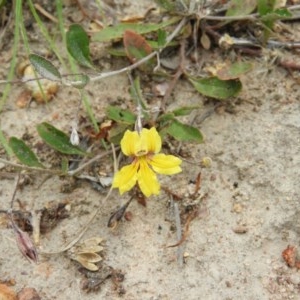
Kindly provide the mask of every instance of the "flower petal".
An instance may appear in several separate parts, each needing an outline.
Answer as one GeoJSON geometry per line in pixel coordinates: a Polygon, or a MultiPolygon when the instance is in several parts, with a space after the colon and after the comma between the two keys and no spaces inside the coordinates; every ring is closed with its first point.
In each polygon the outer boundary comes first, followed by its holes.
{"type": "Polygon", "coordinates": [[[179,165],[183,162],[177,157],[172,155],[158,154],[154,156],[150,159],[148,159],[149,163],[152,167],[154,171],[160,174],[170,175],[178,173],[182,171],[181,167],[179,165]]]}
{"type": "Polygon", "coordinates": [[[119,191],[121,195],[125,192],[126,192],[133,188],[136,183],[138,176],[137,172],[139,164],[137,163],[133,163],[131,164],[123,167],[120,171],[115,174],[114,179],[112,185],[113,188],[119,188],[119,191]]]}
{"type": "Polygon", "coordinates": [[[146,145],[147,153],[158,153],[161,149],[162,144],[161,139],[155,127],[152,127],[150,130],[148,129],[143,128],[141,134],[141,138],[142,142],[146,145]]]}
{"type": "Polygon", "coordinates": [[[139,144],[140,137],[138,133],[135,131],[126,130],[126,131],[121,141],[121,148],[123,153],[127,156],[134,156],[136,151],[135,149],[137,144],[139,144]]]}
{"type": "Polygon", "coordinates": [[[160,185],[157,179],[156,175],[151,169],[147,163],[146,159],[144,158],[140,158],[140,168],[138,172],[138,183],[141,190],[143,194],[147,197],[148,197],[153,194],[155,195],[159,194],[160,190],[160,185]]]}

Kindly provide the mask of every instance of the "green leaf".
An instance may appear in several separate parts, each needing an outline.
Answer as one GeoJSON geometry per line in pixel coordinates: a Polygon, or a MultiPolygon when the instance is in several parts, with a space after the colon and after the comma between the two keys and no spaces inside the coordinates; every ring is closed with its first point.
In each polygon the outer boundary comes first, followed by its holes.
{"type": "Polygon", "coordinates": [[[106,42],[115,39],[121,39],[123,36],[125,31],[128,30],[132,30],[136,32],[136,33],[143,34],[151,32],[156,31],[159,29],[163,28],[176,22],[180,19],[176,17],[167,21],[159,23],[160,24],[149,24],[127,23],[122,23],[112,27],[107,27],[96,33],[92,36],[92,41],[97,42],[106,42]]]}
{"type": "Polygon", "coordinates": [[[32,167],[37,167],[44,168],[44,166],[40,163],[38,159],[32,150],[21,140],[15,137],[11,137],[9,140],[9,145],[18,159],[19,159],[19,161],[25,165],[32,167]]]}
{"type": "MultiPolygon", "coordinates": [[[[123,38],[123,43],[125,48],[126,54],[130,61],[133,63],[140,60],[148,55],[152,52],[152,49],[143,36],[135,32],[130,30],[126,30],[124,33],[123,38]]],[[[148,72],[152,71],[154,67],[153,64],[154,64],[153,59],[149,60],[139,67],[142,71],[148,72]]]]}
{"type": "Polygon", "coordinates": [[[167,113],[160,115],[157,119],[157,121],[160,123],[172,120],[176,117],[175,116],[173,112],[169,112],[171,113],[167,113]]]}
{"type": "MultiPolygon", "coordinates": [[[[114,56],[121,57],[125,57],[126,55],[125,48],[123,47],[119,47],[115,46],[113,47],[107,48],[107,52],[112,55],[114,56]]],[[[147,42],[151,47],[154,50],[158,50],[162,48],[159,46],[157,41],[155,41],[147,40],[147,42]]],[[[179,45],[178,41],[170,41],[172,42],[168,43],[168,46],[173,47],[175,47],[179,45]]]]}
{"type": "Polygon", "coordinates": [[[291,17],[292,15],[286,8],[282,8],[276,9],[275,10],[276,0],[258,0],[258,12],[261,17],[261,20],[265,27],[263,34],[264,34],[264,41],[265,43],[268,39],[270,35],[275,21],[286,18],[291,17]]]}
{"type": "MultiPolygon", "coordinates": [[[[165,47],[165,44],[162,46],[159,45],[158,41],[147,40],[148,44],[152,47],[153,50],[160,50],[164,45],[165,47]]],[[[173,47],[175,47],[179,45],[179,42],[177,41],[172,41],[168,43],[168,46],[173,47]]]]}
{"type": "Polygon", "coordinates": [[[185,141],[183,142],[190,141],[194,141],[199,143],[203,142],[203,137],[200,131],[196,128],[192,126],[184,124],[175,119],[174,119],[171,124],[167,127],[167,133],[179,141],[185,141]]]}
{"type": "Polygon", "coordinates": [[[192,106],[188,107],[182,107],[173,111],[172,113],[176,116],[184,116],[188,115],[194,110],[199,108],[199,106],[192,106]]]}
{"type": "Polygon", "coordinates": [[[221,80],[216,77],[211,77],[209,78],[196,79],[194,78],[189,78],[190,82],[194,85],[195,89],[200,93],[206,96],[214,98],[221,100],[224,100],[229,98],[235,96],[241,91],[242,87],[241,81],[237,79],[227,80],[221,80]]]}
{"type": "Polygon", "coordinates": [[[67,135],[63,132],[57,129],[53,126],[45,122],[38,125],[37,126],[37,130],[40,136],[43,140],[43,141],[54,149],[64,154],[85,155],[86,153],[78,147],[72,145],[69,140],[69,136],[67,135]]]}
{"type": "Polygon", "coordinates": [[[93,68],[90,58],[89,44],[89,40],[88,36],[84,30],[80,25],[76,24],[72,24],[69,28],[69,29],[66,35],[67,48],[72,57],[80,64],[86,67],[93,68]]]}
{"type": "Polygon", "coordinates": [[[113,56],[121,57],[125,57],[126,55],[125,49],[122,45],[122,47],[113,47],[107,48],[108,55],[109,54],[113,56]]]}
{"type": "Polygon", "coordinates": [[[106,110],[106,114],[108,118],[114,120],[114,121],[123,123],[128,124],[135,124],[136,118],[136,116],[128,110],[124,110],[118,107],[112,106],[108,106],[106,110]]]}
{"type": "Polygon", "coordinates": [[[90,78],[85,74],[78,74],[74,75],[70,74],[71,75],[67,75],[66,77],[68,81],[67,83],[75,88],[79,89],[83,89],[89,82],[90,78]],[[74,80],[71,80],[72,77],[74,77],[74,80]]]}
{"type": "Polygon", "coordinates": [[[257,0],[258,12],[260,16],[263,16],[267,14],[272,12],[274,9],[276,2],[276,0],[257,0]]]}
{"type": "Polygon", "coordinates": [[[274,15],[273,13],[276,2],[276,0],[259,0],[257,1],[258,7],[258,12],[261,17],[262,22],[264,26],[263,37],[264,44],[267,41],[271,33],[271,29],[273,28],[274,23],[276,19],[274,19],[274,15]]]}
{"type": "Polygon", "coordinates": [[[218,70],[217,75],[218,78],[222,80],[236,79],[237,78],[243,74],[249,71],[253,68],[253,65],[251,63],[245,62],[237,62],[218,70]]]}
{"type": "Polygon", "coordinates": [[[275,21],[282,19],[287,19],[293,16],[292,15],[286,8],[279,9],[277,9],[265,15],[261,16],[261,20],[271,29],[275,21]]]}
{"type": "Polygon", "coordinates": [[[277,15],[280,18],[288,18],[293,16],[291,12],[286,8],[279,8],[275,10],[274,11],[273,13],[277,15]]]}
{"type": "Polygon", "coordinates": [[[229,4],[228,10],[226,12],[226,16],[240,16],[247,15],[253,12],[257,5],[257,0],[243,0],[245,1],[237,0],[231,0],[229,4]]]}
{"type": "Polygon", "coordinates": [[[30,54],[29,56],[29,60],[37,73],[43,77],[47,79],[55,81],[59,80],[60,82],[61,78],[61,75],[58,70],[51,62],[40,56],[35,54],[30,54]]]}
{"type": "Polygon", "coordinates": [[[159,29],[157,33],[157,43],[159,48],[161,48],[165,46],[166,42],[167,34],[165,30],[159,29]]]}

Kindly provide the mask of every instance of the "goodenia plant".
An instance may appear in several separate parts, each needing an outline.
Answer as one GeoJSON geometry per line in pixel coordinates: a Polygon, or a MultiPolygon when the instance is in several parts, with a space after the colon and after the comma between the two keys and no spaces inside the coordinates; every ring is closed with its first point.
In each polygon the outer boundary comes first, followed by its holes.
{"type": "MultiPolygon", "coordinates": [[[[252,65],[242,60],[228,63],[212,72],[192,73],[181,63],[175,75],[164,69],[161,58],[168,47],[182,51],[184,57],[184,41],[193,40],[196,50],[200,47],[209,50],[214,42],[222,49],[242,49],[242,47],[250,47],[253,53],[258,53],[264,45],[275,44],[269,39],[276,21],[290,18],[296,6],[280,7],[278,0],[252,0],[246,1],[230,0],[221,15],[209,6],[200,7],[198,1],[187,1],[155,0],[161,9],[161,13],[169,16],[166,21],[155,23],[121,23],[112,27],[107,27],[88,36],[83,27],[78,24],[71,25],[65,35],[67,51],[80,66],[92,70],[93,76],[86,72],[71,74],[62,74],[52,62],[36,54],[30,54],[29,59],[37,74],[43,78],[65,85],[71,86],[82,92],[87,85],[104,78],[137,69],[138,73],[142,73],[166,79],[174,77],[173,82],[180,77],[187,80],[196,91],[206,97],[224,101],[238,95],[242,88],[240,76],[252,69],[252,65]],[[118,49],[111,47],[107,50],[113,55],[126,56],[130,62],[127,67],[105,73],[97,70],[90,56],[90,41],[97,43],[111,42],[116,40],[123,40],[123,46],[118,49]],[[253,34],[250,39],[229,36],[226,30],[233,22],[246,21],[261,26],[263,34],[261,38],[253,41],[253,34]]],[[[143,99],[139,75],[131,83],[131,97],[136,106],[138,113],[115,106],[107,106],[106,114],[111,124],[105,128],[105,133],[97,133],[102,139],[117,145],[121,143],[121,148],[124,154],[132,159],[131,164],[122,168],[114,177],[113,187],[118,188],[121,194],[129,190],[137,183],[146,196],[159,193],[159,184],[155,173],[171,175],[180,172],[180,159],[174,156],[160,154],[162,140],[169,136],[181,142],[203,142],[203,137],[198,128],[190,124],[183,123],[181,117],[189,115],[193,110],[197,110],[200,105],[179,107],[171,111],[166,109],[166,104],[159,107],[155,116],[151,114],[147,104],[143,99]]],[[[87,152],[79,147],[78,122],[76,117],[70,135],[47,123],[37,124],[37,131],[44,142],[57,151],[68,156],[74,155],[87,156],[87,152]]],[[[13,136],[9,141],[9,146],[21,163],[31,168],[47,169],[24,142],[13,136]]],[[[96,131],[99,131],[99,125],[93,116],[90,106],[85,106],[96,131]]],[[[21,11],[21,1],[17,0],[16,15],[20,17],[21,11]]],[[[31,1],[29,3],[36,20],[40,23],[31,1]]],[[[65,162],[60,172],[68,174],[65,162]]],[[[62,60],[56,48],[55,53],[61,64],[62,60]]],[[[277,45],[285,46],[277,41],[277,45]]],[[[57,14],[61,16],[61,9],[57,14]]],[[[55,48],[52,44],[51,49],[55,48]]]]}
{"type": "Polygon", "coordinates": [[[182,162],[178,157],[171,155],[167,155],[160,153],[162,145],[161,137],[159,135],[155,127],[149,129],[144,128],[134,131],[126,131],[121,142],[121,148],[124,155],[130,157],[132,161],[130,165],[123,167],[120,171],[115,174],[112,186],[119,189],[121,195],[134,187],[137,183],[143,194],[147,197],[154,195],[158,195],[160,191],[160,186],[155,173],[167,175],[171,175],[176,174],[182,171],[180,165],[182,162]]]}

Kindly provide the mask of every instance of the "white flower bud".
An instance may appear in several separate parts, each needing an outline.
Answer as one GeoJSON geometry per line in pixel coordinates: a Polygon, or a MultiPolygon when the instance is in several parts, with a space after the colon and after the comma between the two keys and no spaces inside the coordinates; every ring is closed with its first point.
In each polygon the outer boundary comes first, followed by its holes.
{"type": "Polygon", "coordinates": [[[73,127],[72,130],[71,134],[70,139],[71,144],[75,146],[79,145],[79,141],[80,142],[78,133],[75,127],[73,127]]]}

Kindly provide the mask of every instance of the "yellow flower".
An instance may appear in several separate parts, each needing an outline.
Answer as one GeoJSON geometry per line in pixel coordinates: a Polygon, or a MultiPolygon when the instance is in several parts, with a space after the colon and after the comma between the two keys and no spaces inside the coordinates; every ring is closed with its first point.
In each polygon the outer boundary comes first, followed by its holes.
{"type": "Polygon", "coordinates": [[[132,164],[123,167],[122,169],[115,174],[112,186],[119,189],[120,195],[128,191],[134,187],[137,181],[141,190],[146,197],[148,197],[153,194],[156,195],[160,193],[160,185],[157,179],[155,172],[160,174],[171,175],[181,172],[180,165],[182,161],[178,158],[172,155],[158,154],[160,152],[162,144],[160,136],[153,126],[150,130],[143,128],[140,134],[136,131],[126,131],[121,142],[121,149],[124,154],[133,158],[132,164]]]}

